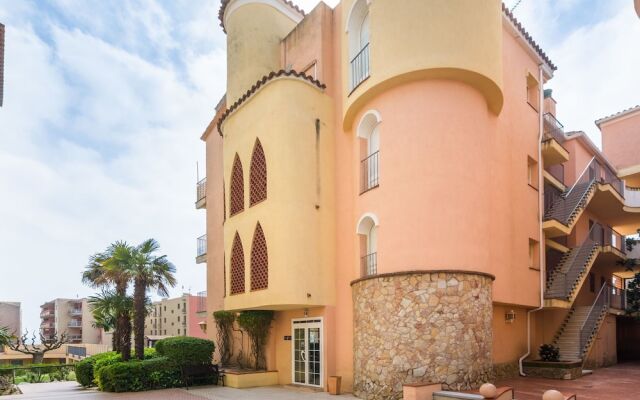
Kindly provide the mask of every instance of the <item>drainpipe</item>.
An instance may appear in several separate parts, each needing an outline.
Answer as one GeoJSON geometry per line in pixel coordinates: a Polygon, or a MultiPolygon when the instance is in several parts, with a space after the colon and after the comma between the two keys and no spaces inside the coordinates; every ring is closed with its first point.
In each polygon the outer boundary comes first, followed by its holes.
{"type": "Polygon", "coordinates": [[[544,214],[543,177],[542,143],[544,124],[543,120],[544,110],[543,66],[539,63],[538,70],[539,94],[539,128],[538,151],[538,194],[539,234],[539,253],[540,275],[540,306],[527,312],[527,352],[519,360],[519,371],[521,376],[526,376],[523,369],[523,362],[531,353],[531,314],[538,311],[542,310],[544,305],[545,273],[546,266],[544,256],[544,234],[542,226],[544,214]]]}

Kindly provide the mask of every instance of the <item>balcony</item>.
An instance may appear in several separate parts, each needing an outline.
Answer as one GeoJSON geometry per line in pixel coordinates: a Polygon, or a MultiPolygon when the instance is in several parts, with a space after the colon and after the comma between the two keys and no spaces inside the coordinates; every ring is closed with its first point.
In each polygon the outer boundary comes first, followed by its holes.
{"type": "Polygon", "coordinates": [[[361,276],[369,276],[377,274],[377,253],[371,253],[361,258],[361,276]]]}
{"type": "Polygon", "coordinates": [[[370,190],[379,186],[379,151],[376,151],[363,160],[361,162],[361,173],[360,180],[361,184],[360,191],[360,195],[370,190]]]}
{"type": "Polygon", "coordinates": [[[197,302],[196,313],[206,313],[207,309],[206,308],[207,293],[208,292],[204,291],[202,292],[198,292],[197,295],[197,302]]]}
{"type": "Polygon", "coordinates": [[[542,154],[545,167],[563,163],[569,160],[569,152],[561,145],[565,142],[564,129],[563,125],[550,113],[545,113],[543,117],[543,133],[542,154]]]}
{"type": "Polygon", "coordinates": [[[351,91],[355,90],[356,88],[370,76],[370,58],[369,43],[367,43],[358,53],[351,61],[351,91]]]}
{"type": "Polygon", "coordinates": [[[200,264],[201,263],[206,263],[207,259],[207,235],[205,234],[198,238],[197,239],[197,248],[196,263],[200,264]]]}
{"type": "Polygon", "coordinates": [[[69,315],[74,316],[81,316],[82,314],[82,310],[80,309],[72,309],[69,311],[69,315]]]}
{"type": "Polygon", "coordinates": [[[78,343],[82,342],[82,335],[69,335],[68,338],[71,343],[78,343]]]}
{"type": "Polygon", "coordinates": [[[197,183],[196,192],[196,209],[201,209],[206,208],[206,177],[205,177],[197,183]]]}
{"type": "Polygon", "coordinates": [[[82,322],[77,320],[70,320],[67,326],[71,328],[81,328],[82,326],[82,322]]]}

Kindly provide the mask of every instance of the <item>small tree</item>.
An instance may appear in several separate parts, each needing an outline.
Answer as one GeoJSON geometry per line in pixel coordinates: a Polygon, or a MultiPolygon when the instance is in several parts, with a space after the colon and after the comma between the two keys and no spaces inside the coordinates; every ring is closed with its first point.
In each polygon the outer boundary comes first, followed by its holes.
{"type": "Polygon", "coordinates": [[[45,353],[59,348],[64,344],[68,343],[69,339],[65,333],[58,335],[57,331],[51,336],[47,337],[40,333],[39,334],[40,343],[36,344],[37,337],[35,332],[31,335],[31,339],[27,338],[29,334],[27,330],[23,335],[7,342],[7,346],[12,350],[25,354],[32,355],[32,364],[41,364],[43,361],[45,353]],[[27,344],[28,340],[32,343],[27,344]]]}
{"type": "Polygon", "coordinates": [[[257,370],[266,369],[266,365],[265,348],[269,333],[271,323],[274,317],[273,311],[250,310],[241,312],[237,319],[240,326],[248,334],[250,341],[252,354],[254,361],[254,368],[257,370]]]}
{"type": "Polygon", "coordinates": [[[220,361],[222,365],[228,365],[233,353],[233,344],[232,331],[235,320],[235,313],[220,310],[213,313],[213,316],[216,324],[218,340],[218,347],[221,359],[220,361]]]}
{"type": "Polygon", "coordinates": [[[637,318],[640,318],[640,273],[637,273],[633,279],[629,283],[626,292],[627,307],[626,311],[628,314],[637,318]]]}

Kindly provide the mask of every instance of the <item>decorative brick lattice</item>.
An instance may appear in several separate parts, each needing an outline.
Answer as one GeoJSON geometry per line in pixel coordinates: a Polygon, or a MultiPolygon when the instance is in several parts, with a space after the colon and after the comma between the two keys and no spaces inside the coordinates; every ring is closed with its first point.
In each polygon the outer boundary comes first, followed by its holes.
{"type": "Polygon", "coordinates": [[[236,154],[232,170],[231,177],[230,200],[230,217],[244,210],[244,181],[242,164],[237,154],[236,154]]]}
{"type": "Polygon", "coordinates": [[[268,288],[268,254],[266,240],[260,223],[258,223],[255,230],[253,240],[251,252],[251,268],[250,272],[251,284],[251,291],[259,290],[268,288]]]}
{"type": "Polygon", "coordinates": [[[250,170],[250,206],[260,202],[267,198],[267,170],[266,161],[263,149],[259,139],[257,139],[254,148],[251,161],[250,170]]]}
{"type": "Polygon", "coordinates": [[[245,291],[245,268],[244,253],[242,243],[239,235],[237,232],[232,245],[231,264],[231,289],[230,291],[232,295],[246,292],[245,291]]]}

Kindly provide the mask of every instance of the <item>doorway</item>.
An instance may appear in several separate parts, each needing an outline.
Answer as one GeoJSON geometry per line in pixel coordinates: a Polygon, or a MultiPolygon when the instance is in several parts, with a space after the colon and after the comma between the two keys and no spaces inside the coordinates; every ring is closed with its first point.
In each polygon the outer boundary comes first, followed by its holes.
{"type": "Polygon", "coordinates": [[[292,381],[294,384],[318,387],[323,387],[323,347],[322,318],[314,318],[296,319],[292,320],[292,338],[293,342],[292,351],[292,381]]]}

